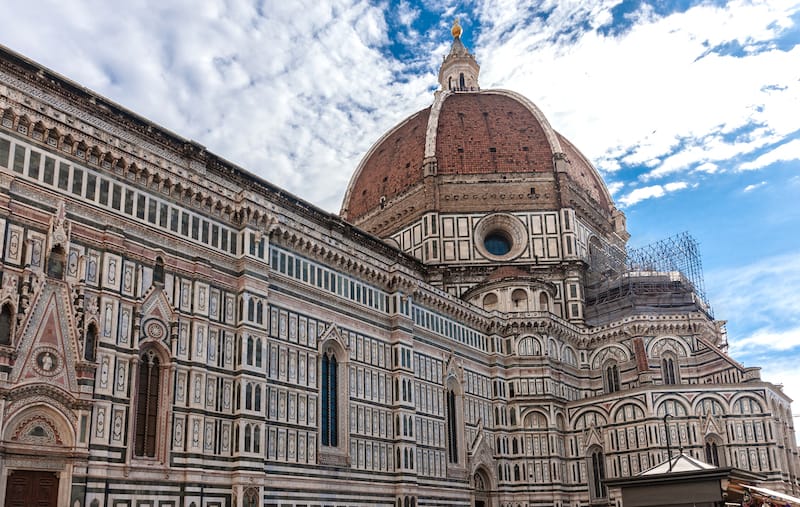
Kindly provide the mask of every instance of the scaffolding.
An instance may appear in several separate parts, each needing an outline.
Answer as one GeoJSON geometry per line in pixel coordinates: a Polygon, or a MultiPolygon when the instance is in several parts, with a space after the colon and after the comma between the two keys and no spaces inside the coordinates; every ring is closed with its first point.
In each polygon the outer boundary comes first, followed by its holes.
{"type": "Polygon", "coordinates": [[[595,239],[589,245],[589,265],[586,282],[587,317],[592,314],[597,319],[603,320],[611,314],[624,308],[643,307],[652,310],[671,310],[681,307],[695,306],[713,317],[711,308],[706,296],[701,259],[697,242],[687,231],[639,248],[624,250],[612,244],[603,244],[595,239]]]}
{"type": "Polygon", "coordinates": [[[705,289],[701,256],[699,252],[698,244],[694,237],[687,232],[683,232],[669,238],[664,239],[637,249],[632,249],[628,251],[627,259],[628,271],[680,272],[691,284],[695,292],[707,306],[708,304],[705,289]]]}

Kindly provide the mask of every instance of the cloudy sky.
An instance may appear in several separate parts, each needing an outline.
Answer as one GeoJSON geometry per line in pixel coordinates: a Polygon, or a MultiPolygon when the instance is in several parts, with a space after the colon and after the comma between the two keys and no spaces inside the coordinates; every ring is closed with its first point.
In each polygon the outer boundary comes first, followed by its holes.
{"type": "Polygon", "coordinates": [[[449,28],[456,15],[463,21],[465,42],[481,64],[481,87],[509,88],[528,96],[543,110],[554,127],[574,142],[601,170],[620,208],[626,212],[634,247],[689,230],[701,244],[707,289],[717,318],[727,320],[732,355],[748,366],[763,366],[763,378],[785,384],[788,394],[800,402],[800,188],[800,3],[796,0],[665,0],[633,1],[535,0],[379,2],[302,0],[40,1],[0,0],[0,12],[5,13],[0,42],[265,178],[327,210],[337,212],[349,178],[366,149],[390,126],[431,103],[438,67],[451,42],[449,28]]]}

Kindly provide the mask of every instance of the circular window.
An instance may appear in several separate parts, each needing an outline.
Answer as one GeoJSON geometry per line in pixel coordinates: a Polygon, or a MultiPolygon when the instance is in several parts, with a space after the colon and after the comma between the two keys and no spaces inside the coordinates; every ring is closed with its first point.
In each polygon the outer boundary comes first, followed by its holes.
{"type": "Polygon", "coordinates": [[[506,255],[511,249],[512,244],[507,235],[500,231],[492,231],[484,239],[484,245],[487,251],[493,255],[498,256],[506,255]]]}
{"type": "Polygon", "coordinates": [[[485,217],[477,223],[475,230],[475,246],[482,256],[490,260],[508,260],[513,259],[522,254],[525,249],[527,243],[526,239],[527,235],[525,226],[521,220],[511,214],[497,213],[485,217]]]}

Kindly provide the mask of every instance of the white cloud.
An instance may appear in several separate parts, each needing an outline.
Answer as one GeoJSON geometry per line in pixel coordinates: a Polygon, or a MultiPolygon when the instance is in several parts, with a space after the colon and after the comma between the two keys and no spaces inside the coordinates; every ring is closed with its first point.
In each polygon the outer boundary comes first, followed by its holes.
{"type": "Polygon", "coordinates": [[[687,188],[688,184],[685,182],[672,182],[664,185],[656,185],[638,188],[625,195],[618,200],[624,207],[629,207],[644,200],[662,197],[668,193],[687,188]]]}
{"type": "MultiPolygon", "coordinates": [[[[800,45],[787,52],[775,48],[739,57],[708,53],[708,49],[734,40],[749,48],[769,41],[786,28],[796,29],[791,16],[799,10],[797,2],[731,1],[722,7],[705,3],[662,18],[645,9],[627,15],[632,24],[628,32],[606,35],[593,29],[609,22],[618,0],[587,2],[546,2],[549,18],[539,18],[527,0],[483,1],[472,12],[457,2],[368,3],[352,0],[277,2],[266,7],[244,0],[105,3],[78,0],[68,3],[14,2],[15,22],[4,25],[0,42],[149,118],[328,210],[338,210],[347,183],[360,158],[385,130],[409,114],[430,104],[439,64],[450,44],[448,29],[454,15],[461,15],[482,69],[481,86],[512,88],[530,97],[544,110],[554,127],[565,134],[605,172],[620,172],[619,182],[640,178],[650,181],[691,171],[685,179],[725,173],[731,157],[751,157],[766,145],[778,144],[796,130],[800,109],[796,62],[800,60],[800,45]],[[395,61],[389,54],[390,38],[411,45],[409,61],[395,61]],[[441,20],[428,33],[413,28],[423,17],[422,11],[441,13],[441,20]],[[634,174],[622,164],[642,164],[647,175],[634,174]],[[389,16],[402,28],[395,33],[388,29],[389,16]],[[107,20],[122,18],[127,22],[109,27],[107,20]],[[29,36],[34,25],[38,37],[29,36]]],[[[742,171],[797,157],[798,143],[784,143],[779,148],[739,167],[742,171]]],[[[627,194],[628,205],[669,192],[666,185],[651,185],[627,194]]],[[[0,0],[0,10],[9,10],[10,0],[0,0]]]]}
{"type": "Polygon", "coordinates": [[[613,196],[619,192],[625,185],[623,182],[612,182],[607,184],[607,186],[609,193],[613,196]]]}
{"type": "MultiPolygon", "coordinates": [[[[550,42],[569,20],[583,19],[585,5],[554,3],[554,12],[547,21],[528,21],[527,30],[508,33],[525,15],[527,2],[510,2],[498,13],[488,4],[483,10],[491,28],[481,34],[484,85],[501,85],[514,88],[531,97],[548,114],[551,122],[604,169],[610,166],[607,161],[621,156],[624,163],[650,165],[655,159],[661,163],[646,176],[649,180],[714,164],[719,166],[730,157],[749,154],[795,131],[800,109],[796,62],[800,60],[800,45],[789,51],[773,49],[740,57],[708,53],[708,49],[731,41],[753,44],[772,40],[784,27],[792,26],[791,16],[798,6],[792,2],[729,2],[725,7],[704,4],[661,18],[645,11],[632,14],[636,22],[628,33],[609,37],[592,31],[579,32],[573,44],[550,42]],[[754,129],[752,137],[731,134],[754,129]]],[[[595,2],[592,9],[607,16],[608,10],[618,2],[595,2]]]]}
{"type": "Polygon", "coordinates": [[[732,355],[744,354],[749,351],[755,351],[762,354],[767,351],[785,351],[793,349],[800,346],[800,327],[797,327],[779,331],[768,328],[763,328],[759,329],[749,336],[735,340],[732,344],[731,351],[732,355]]]}
{"type": "Polygon", "coordinates": [[[765,186],[767,183],[766,181],[761,181],[761,182],[754,184],[747,185],[743,190],[744,193],[748,193],[752,191],[761,187],[765,186]]]}
{"type": "Polygon", "coordinates": [[[755,160],[741,164],[738,168],[741,171],[755,170],[764,168],[776,162],[783,161],[800,160],[800,139],[795,139],[778,146],[756,158],[755,160]]]}
{"type": "MultiPolygon", "coordinates": [[[[706,285],[717,315],[721,318],[736,317],[736,321],[731,323],[743,335],[754,336],[760,329],[775,333],[782,333],[790,329],[800,329],[800,250],[780,255],[763,258],[749,265],[723,269],[712,270],[706,273],[706,285]],[[781,323],[781,327],[777,328],[775,323],[781,323]]],[[[734,335],[730,336],[732,345],[747,338],[734,335]]]]}

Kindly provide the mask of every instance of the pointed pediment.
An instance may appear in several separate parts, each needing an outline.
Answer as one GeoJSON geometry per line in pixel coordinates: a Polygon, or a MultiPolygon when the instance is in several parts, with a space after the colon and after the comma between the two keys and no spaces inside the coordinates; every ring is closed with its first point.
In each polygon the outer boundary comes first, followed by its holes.
{"type": "Polygon", "coordinates": [[[334,342],[341,348],[343,352],[349,350],[346,341],[343,336],[341,331],[335,323],[330,323],[322,333],[318,341],[319,346],[321,351],[323,346],[328,345],[332,342],[334,342]]]}
{"type": "Polygon", "coordinates": [[[716,417],[715,418],[711,413],[707,414],[703,423],[703,434],[706,435],[713,434],[720,435],[724,434],[719,423],[716,417]]]}
{"type": "Polygon", "coordinates": [[[493,453],[491,444],[491,440],[486,434],[484,428],[480,424],[475,438],[472,443],[469,453],[469,457],[470,469],[474,472],[481,464],[491,470],[493,469],[493,453]]]}
{"type": "Polygon", "coordinates": [[[141,325],[142,335],[136,338],[141,340],[146,338],[163,341],[169,348],[170,331],[169,333],[169,324],[176,321],[174,310],[168,300],[165,293],[161,287],[152,286],[147,292],[141,307],[141,325]]]}
{"type": "Polygon", "coordinates": [[[598,428],[593,424],[587,429],[586,444],[586,450],[596,445],[601,447],[604,445],[602,436],[598,428]]]}
{"type": "Polygon", "coordinates": [[[170,322],[174,320],[174,310],[167,299],[162,287],[153,286],[145,295],[144,301],[141,306],[141,312],[144,320],[154,318],[166,322],[170,322]]]}
{"type": "Polygon", "coordinates": [[[18,349],[19,355],[13,367],[10,381],[20,384],[40,382],[59,387],[69,392],[78,393],[75,364],[80,357],[80,349],[77,332],[74,327],[73,311],[70,299],[70,292],[66,284],[57,282],[44,283],[43,288],[31,304],[31,309],[22,327],[18,349]]]}

